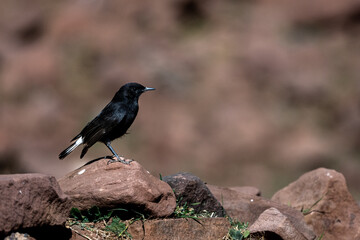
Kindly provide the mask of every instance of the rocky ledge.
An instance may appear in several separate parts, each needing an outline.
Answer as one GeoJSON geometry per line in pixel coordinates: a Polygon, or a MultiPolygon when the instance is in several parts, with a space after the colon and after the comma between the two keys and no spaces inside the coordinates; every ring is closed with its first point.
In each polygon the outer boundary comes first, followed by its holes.
{"type": "Polygon", "coordinates": [[[271,200],[260,197],[260,191],[253,187],[222,187],[205,184],[197,177],[188,173],[181,173],[165,177],[161,180],[153,176],[138,163],[133,161],[129,166],[119,163],[107,164],[107,160],[103,159],[81,167],[57,181],[54,177],[41,174],[17,174],[0,176],[0,193],[1,197],[0,212],[0,237],[8,239],[57,239],[116,239],[120,238],[145,239],[236,239],[237,234],[245,239],[293,239],[306,240],[319,238],[328,239],[360,239],[360,208],[349,192],[343,175],[333,170],[322,168],[306,173],[296,181],[275,193],[271,200]],[[120,220],[112,214],[115,210],[123,211],[124,229],[111,235],[106,232],[117,227],[120,220]],[[98,222],[91,223],[82,214],[95,206],[98,212],[98,222]],[[68,218],[75,210],[83,219],[68,218]],[[239,229],[235,221],[243,222],[246,229],[239,229]],[[93,229],[103,224],[104,234],[93,229]],[[99,212],[106,212],[107,219],[99,212]]]}

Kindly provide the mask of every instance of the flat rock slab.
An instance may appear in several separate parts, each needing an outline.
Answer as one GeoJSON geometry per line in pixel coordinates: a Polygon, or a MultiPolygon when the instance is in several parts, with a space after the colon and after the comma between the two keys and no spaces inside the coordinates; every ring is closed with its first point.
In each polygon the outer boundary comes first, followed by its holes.
{"type": "Polygon", "coordinates": [[[129,227],[129,232],[132,236],[134,240],[166,240],[170,239],[175,240],[202,240],[221,239],[227,234],[230,227],[229,221],[225,218],[206,218],[200,219],[196,221],[192,219],[169,219],[151,220],[143,222],[140,221],[136,222],[129,227]]]}
{"type": "Polygon", "coordinates": [[[100,208],[117,208],[119,207],[131,209],[145,213],[150,217],[165,217],[172,214],[176,206],[176,201],[175,196],[171,188],[168,184],[153,176],[138,163],[134,161],[129,165],[118,162],[107,165],[108,159],[102,159],[82,167],[68,174],[59,180],[59,183],[64,192],[70,196],[72,201],[73,206],[83,210],[96,206],[100,208]]]}
{"type": "Polygon", "coordinates": [[[324,239],[330,240],[341,239],[360,239],[360,208],[347,189],[345,178],[342,174],[330,169],[320,168],[303,175],[296,181],[274,194],[272,200],[285,204],[289,204],[296,209],[305,211],[305,222],[310,225],[318,236],[324,235],[324,239]]]}
{"type": "Polygon", "coordinates": [[[185,203],[195,209],[195,213],[200,213],[203,209],[209,212],[213,212],[219,217],[225,217],[225,212],[219,201],[215,198],[209,189],[203,181],[199,178],[189,173],[179,173],[177,174],[163,177],[163,181],[167,182],[171,187],[174,191],[177,199],[179,200],[178,205],[183,206],[185,203]],[[196,205],[190,205],[194,203],[196,205]]]}
{"type": "Polygon", "coordinates": [[[6,234],[19,229],[40,227],[49,226],[63,226],[69,214],[71,207],[70,199],[61,191],[59,185],[54,177],[42,174],[14,174],[12,175],[0,175],[0,234],[6,234]]]}
{"type": "MultiPolygon", "coordinates": [[[[127,231],[131,236],[133,240],[219,240],[226,236],[229,230],[230,224],[226,218],[203,218],[196,221],[192,219],[179,218],[181,219],[162,219],[141,221],[141,220],[135,222],[128,227],[127,231]]],[[[120,239],[112,234],[108,234],[102,230],[98,231],[93,229],[90,231],[85,228],[82,228],[78,226],[72,226],[72,235],[71,240],[106,239],[120,239]]]]}

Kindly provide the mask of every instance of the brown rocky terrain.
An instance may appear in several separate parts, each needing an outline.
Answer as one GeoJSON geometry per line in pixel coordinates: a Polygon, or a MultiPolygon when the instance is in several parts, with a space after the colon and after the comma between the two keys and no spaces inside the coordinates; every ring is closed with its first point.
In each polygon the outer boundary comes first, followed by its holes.
{"type": "Polygon", "coordinates": [[[182,173],[164,177],[163,181],[150,175],[138,162],[132,162],[129,166],[118,162],[107,165],[107,158],[86,165],[68,174],[57,182],[54,177],[41,174],[20,174],[0,175],[0,190],[1,196],[0,213],[0,238],[11,239],[57,239],[61,240],[108,239],[140,239],[144,240],[161,239],[203,239],[226,240],[249,239],[287,240],[342,239],[360,239],[360,208],[349,192],[344,176],[335,170],[320,168],[302,175],[299,179],[280,190],[270,200],[260,196],[260,192],[253,187],[220,187],[212,185],[208,186],[197,177],[188,173],[182,173]]]}
{"type": "Polygon", "coordinates": [[[151,1],[97,0],[86,1],[4,0],[0,2],[0,174],[0,200],[0,238],[15,239],[103,239],[116,236],[105,229],[115,221],[114,217],[94,223],[85,223],[69,218],[71,208],[87,209],[95,205],[102,211],[127,211],[126,231],[136,239],[231,239],[229,229],[235,229],[233,219],[249,223],[247,230],[252,238],[269,239],[360,239],[359,181],[360,131],[360,2],[356,0],[317,0],[244,1],[156,0],[151,1]],[[141,98],[139,114],[127,136],[112,143],[117,152],[136,161],[127,167],[117,162],[107,166],[105,159],[83,166],[86,162],[110,154],[104,145],[96,144],[81,161],[78,149],[63,161],[56,160],[58,154],[89,120],[96,115],[124,83],[135,81],[158,90],[141,98]],[[207,216],[200,219],[175,215],[180,204],[189,204],[195,212],[207,216]],[[138,213],[136,221],[131,217],[138,213]],[[166,176],[161,182],[159,175],[166,176]]]}
{"type": "Polygon", "coordinates": [[[17,1],[5,0],[0,2],[0,169],[2,173],[39,172],[61,177],[89,160],[109,154],[106,148],[99,143],[91,149],[83,162],[79,158],[79,150],[62,162],[56,160],[57,154],[67,146],[68,142],[110,99],[114,93],[123,83],[133,81],[157,88],[156,92],[141,99],[139,115],[127,136],[115,142],[114,146],[121,154],[139,161],[154,175],[168,175],[183,171],[191,172],[208,182],[218,185],[254,185],[268,196],[306,172],[319,167],[328,167],[343,173],[354,196],[359,197],[360,109],[359,53],[360,5],[357,0],[329,1],[215,1],[181,0],[173,1],[155,0],[150,2],[102,0],[88,1],[17,1]]]}

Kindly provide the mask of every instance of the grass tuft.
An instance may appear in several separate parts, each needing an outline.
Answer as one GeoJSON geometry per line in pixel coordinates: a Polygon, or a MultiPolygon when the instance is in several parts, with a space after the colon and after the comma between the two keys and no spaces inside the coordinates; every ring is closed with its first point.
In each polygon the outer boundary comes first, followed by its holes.
{"type": "Polygon", "coordinates": [[[103,210],[96,206],[95,206],[87,210],[81,211],[76,208],[72,208],[70,212],[70,217],[67,221],[67,227],[74,231],[76,233],[87,239],[93,239],[94,235],[97,239],[99,237],[103,239],[132,239],[132,237],[127,231],[129,226],[136,221],[142,219],[143,215],[135,219],[133,218],[127,221],[122,221],[119,216],[119,212],[128,210],[119,208],[108,210],[103,210]]]}

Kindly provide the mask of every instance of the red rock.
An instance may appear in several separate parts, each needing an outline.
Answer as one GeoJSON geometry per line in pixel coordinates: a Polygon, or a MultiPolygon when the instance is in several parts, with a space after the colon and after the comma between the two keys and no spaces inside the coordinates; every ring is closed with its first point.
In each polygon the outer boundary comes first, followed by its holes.
{"type": "Polygon", "coordinates": [[[216,198],[221,202],[225,210],[230,217],[239,221],[244,222],[248,222],[252,224],[256,221],[263,212],[272,207],[278,209],[291,223],[297,231],[304,235],[308,239],[312,239],[316,236],[309,227],[305,224],[303,216],[300,211],[294,209],[288,206],[274,201],[268,200],[258,196],[254,195],[250,195],[242,192],[238,189],[222,187],[211,187],[210,189],[213,193],[216,198]]]}
{"type": "Polygon", "coordinates": [[[214,195],[217,196],[218,199],[221,198],[221,194],[225,192],[229,193],[227,194],[234,194],[238,193],[243,194],[257,196],[261,196],[261,193],[259,189],[255,187],[249,186],[242,186],[228,187],[224,187],[207,184],[207,186],[214,195]],[[230,190],[231,191],[226,192],[228,191],[226,190],[230,190]]]}
{"type": "Polygon", "coordinates": [[[40,174],[15,174],[11,175],[0,175],[0,194],[1,198],[0,211],[0,233],[5,234],[23,228],[29,228],[49,226],[63,226],[70,211],[71,205],[69,199],[61,190],[55,178],[51,176],[40,174]]]}
{"type": "MultiPolygon", "coordinates": [[[[203,218],[196,221],[192,219],[177,218],[179,219],[161,219],[141,221],[140,220],[135,222],[128,227],[127,231],[134,240],[166,240],[170,239],[179,240],[201,240],[222,239],[227,234],[230,227],[229,221],[225,218],[203,218]]],[[[90,231],[75,225],[72,228],[72,233],[71,240],[85,240],[90,238],[93,239],[106,239],[97,233],[97,231],[90,231]]],[[[113,239],[110,236],[109,239],[113,239]]]]}
{"type": "Polygon", "coordinates": [[[330,240],[334,239],[360,239],[360,208],[349,192],[347,188],[345,179],[343,175],[333,170],[320,168],[303,175],[297,180],[286,187],[275,193],[272,199],[280,203],[289,204],[294,208],[300,210],[309,210],[305,217],[306,223],[310,225],[318,236],[324,233],[324,239],[330,240]]]}
{"type": "Polygon", "coordinates": [[[217,239],[221,239],[227,234],[230,227],[229,221],[225,218],[204,218],[196,221],[192,219],[169,219],[151,220],[143,222],[138,221],[129,227],[128,231],[135,239],[150,240],[162,240],[169,239],[194,240],[192,239],[200,240],[217,239]]]}
{"type": "Polygon", "coordinates": [[[250,233],[254,234],[261,233],[265,232],[265,239],[274,239],[266,236],[268,235],[273,236],[274,233],[279,236],[283,239],[300,240],[304,240],[315,239],[315,236],[311,236],[311,238],[298,231],[297,227],[294,227],[291,221],[277,209],[272,207],[264,211],[259,217],[249,228],[250,233]]]}
{"type": "Polygon", "coordinates": [[[88,209],[94,206],[101,208],[105,208],[128,207],[145,213],[152,217],[165,217],[173,213],[176,205],[176,201],[174,193],[168,184],[153,176],[138,163],[134,161],[129,165],[118,162],[107,165],[108,159],[102,159],[87,165],[86,165],[68,174],[59,180],[59,183],[64,192],[71,197],[73,206],[81,210],[88,209]]]}

